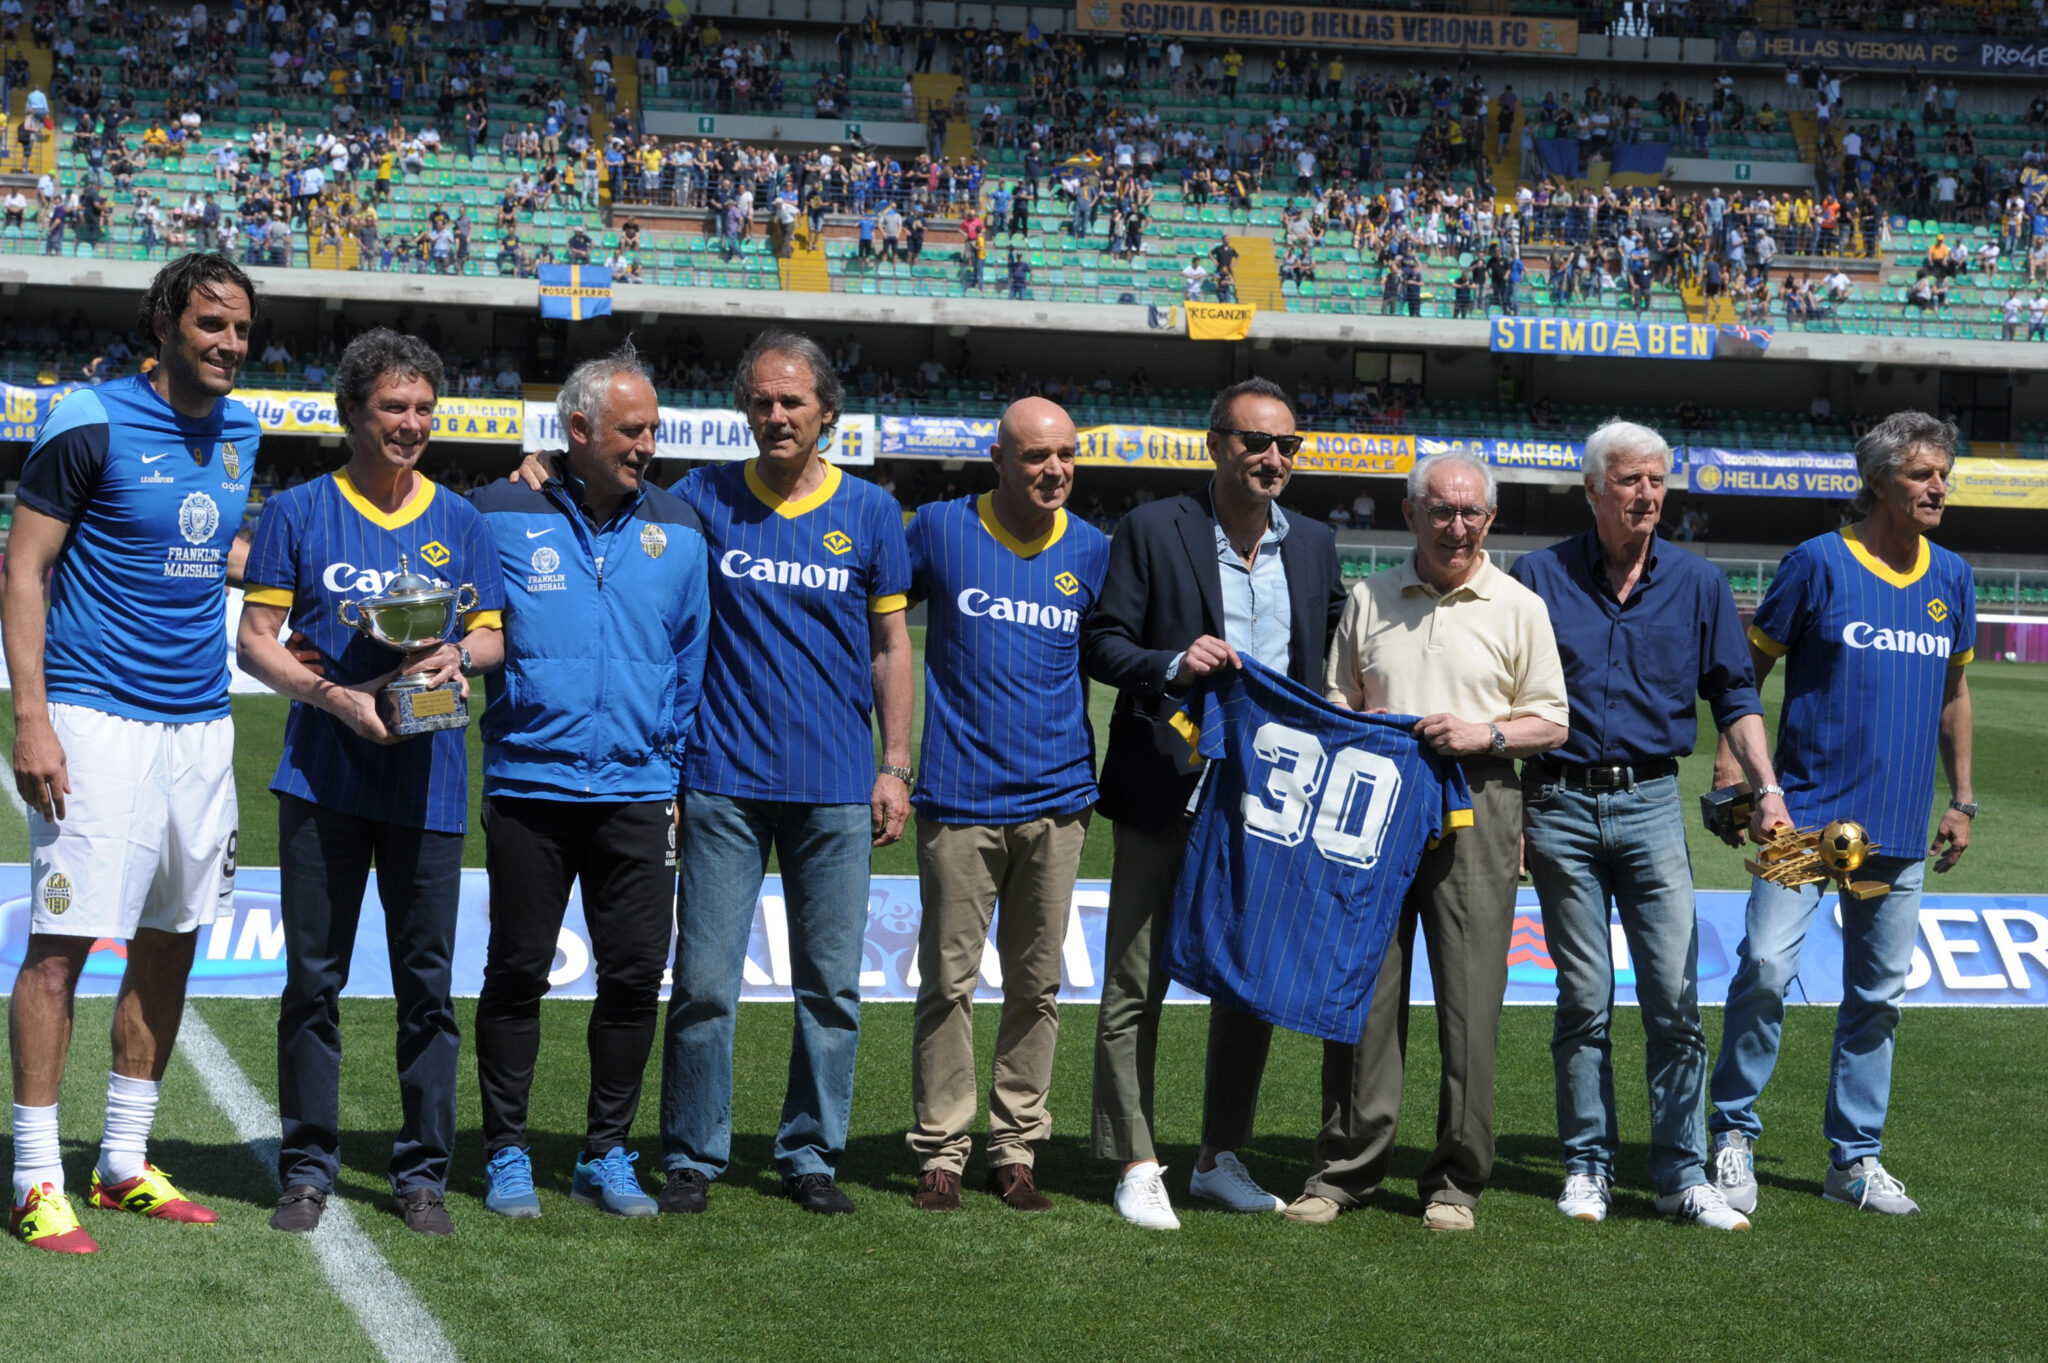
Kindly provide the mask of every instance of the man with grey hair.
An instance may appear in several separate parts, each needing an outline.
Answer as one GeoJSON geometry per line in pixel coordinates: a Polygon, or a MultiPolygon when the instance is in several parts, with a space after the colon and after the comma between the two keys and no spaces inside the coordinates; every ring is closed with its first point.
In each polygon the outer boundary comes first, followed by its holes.
{"type": "Polygon", "coordinates": [[[1402,1097],[1415,934],[1419,925],[1427,941],[1442,1061],[1436,1145],[1418,1179],[1426,1229],[1468,1231],[1492,1167],[1494,1064],[1519,861],[1521,793],[1511,760],[1543,753],[1566,741],[1569,712],[1555,644],[1540,599],[1492,565],[1483,546],[1497,503],[1492,470],[1469,455],[1443,454],[1417,461],[1401,509],[1416,546],[1402,566],[1355,585],[1330,647],[1324,682],[1327,700],[1346,707],[1419,715],[1413,733],[1441,753],[1461,760],[1471,789],[1473,825],[1447,834],[1423,856],[1399,915],[1358,1044],[1325,1043],[1323,1066],[1323,1122],[1310,1179],[1286,1216],[1300,1223],[1328,1222],[1376,1192],[1391,1162],[1402,1097]]]}
{"type": "Polygon", "coordinates": [[[567,451],[544,458],[547,477],[538,489],[513,481],[482,487],[473,499],[494,539],[507,588],[504,671],[489,678],[489,704],[482,719],[490,936],[475,1026],[488,1210],[520,1219],[540,1216],[526,1134],[527,1105],[540,1043],[540,1017],[571,888],[579,882],[597,984],[587,1035],[590,1073],[585,1152],[574,1169],[570,1196],[616,1215],[653,1216],[657,1204],[641,1190],[625,1145],[638,1107],[672,932],[682,754],[697,711],[708,638],[707,546],[700,519],[687,503],[647,481],[660,421],[656,392],[630,340],[618,350],[572,369],[556,401],[567,451]]]}
{"type": "Polygon", "coordinates": [[[1679,759],[1695,747],[1697,699],[1703,698],[1757,794],[1755,822],[1762,829],[1785,821],[1735,602],[1724,577],[1703,559],[1660,540],[1657,533],[1671,462],[1671,448],[1654,429],[1616,419],[1597,428],[1585,443],[1584,488],[1595,522],[1589,531],[1518,559],[1510,573],[1547,606],[1571,704],[1571,736],[1560,750],[1522,765],[1527,862],[1537,890],[1559,991],[1552,1044],[1558,1124],[1567,1176],[1558,1209],[1572,1219],[1596,1223],[1607,1216],[1620,1142],[1609,1037],[1615,988],[1609,906],[1625,933],[1646,1036],[1651,1135],[1648,1171],[1658,1210],[1707,1227],[1736,1231],[1749,1225],[1708,1179],[1704,1099],[1707,1056],[1698,998],[1696,911],[1678,778],[1679,759]]]}
{"type": "MultiPolygon", "coordinates": [[[[1758,681],[1782,658],[1788,665],[1776,756],[1785,787],[1785,823],[1805,829],[1845,819],[1862,825],[1874,850],[1859,874],[1890,887],[1881,896],[1842,906],[1842,986],[1822,1129],[1832,1149],[1822,1196],[1876,1213],[1911,1214],[1919,1207],[1879,1161],[1898,1022],[1918,933],[1920,896],[1929,855],[1937,873],[1949,871],[1966,851],[1977,807],[1972,782],[1971,704],[1963,670],[1975,648],[1974,583],[1969,565],[1927,538],[1943,518],[1957,434],[1953,424],[1911,410],[1887,417],[1857,443],[1861,521],[1797,546],[1782,562],[1748,632],[1758,681]],[[1952,795],[1931,839],[1927,832],[1937,757],[1952,795]]],[[[1733,1206],[1753,1210],[1758,1194],[1751,1148],[1763,1129],[1755,1107],[1778,1059],[1786,990],[1800,972],[1800,950],[1824,891],[1818,883],[1790,889],[1757,878],[1752,884],[1738,969],[1729,989],[1721,1053],[1710,1082],[1715,1180],[1733,1206]]],[[[1717,786],[1735,777],[1727,735],[1715,761],[1717,786]]]]}

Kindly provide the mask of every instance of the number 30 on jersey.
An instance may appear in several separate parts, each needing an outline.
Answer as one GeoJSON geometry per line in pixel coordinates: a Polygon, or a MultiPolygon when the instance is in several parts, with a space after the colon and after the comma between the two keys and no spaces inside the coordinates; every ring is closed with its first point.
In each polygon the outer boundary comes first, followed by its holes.
{"type": "Polygon", "coordinates": [[[1271,721],[1256,730],[1252,750],[1267,765],[1262,794],[1251,780],[1242,801],[1245,830],[1253,836],[1287,847],[1299,846],[1307,837],[1326,859],[1366,869],[1376,865],[1402,780],[1395,760],[1359,747],[1344,747],[1332,758],[1314,735],[1271,721]]]}

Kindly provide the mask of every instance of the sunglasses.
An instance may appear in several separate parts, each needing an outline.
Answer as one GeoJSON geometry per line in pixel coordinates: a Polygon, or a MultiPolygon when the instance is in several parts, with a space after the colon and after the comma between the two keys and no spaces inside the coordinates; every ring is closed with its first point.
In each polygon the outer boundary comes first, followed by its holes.
{"type": "Polygon", "coordinates": [[[1276,445],[1283,456],[1291,458],[1299,451],[1305,439],[1299,434],[1276,435],[1264,432],[1223,428],[1215,428],[1215,434],[1240,437],[1247,453],[1259,454],[1276,445]]]}

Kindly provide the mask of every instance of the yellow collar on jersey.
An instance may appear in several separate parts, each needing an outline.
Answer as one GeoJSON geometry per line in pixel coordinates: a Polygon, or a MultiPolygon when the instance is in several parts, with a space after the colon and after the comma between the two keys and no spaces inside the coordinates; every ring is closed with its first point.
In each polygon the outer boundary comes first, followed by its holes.
{"type": "Polygon", "coordinates": [[[355,487],[344,468],[335,472],[333,477],[344,498],[365,518],[384,530],[396,530],[418,519],[426,511],[435,493],[436,485],[422,474],[414,473],[418,485],[413,495],[394,513],[385,512],[373,504],[355,487]]]}
{"type": "Polygon", "coordinates": [[[1055,510],[1052,525],[1044,534],[1031,541],[1020,541],[1002,525],[994,510],[992,493],[984,493],[977,500],[977,510],[981,524],[996,541],[1019,556],[1028,559],[1041,553],[1059,540],[1063,535],[1067,525],[1067,514],[1063,508],[1055,510]]]}
{"type": "Polygon", "coordinates": [[[1919,538],[1918,555],[1914,568],[1905,573],[1898,572],[1877,557],[1862,544],[1854,526],[1846,526],[1840,531],[1853,557],[1880,580],[1896,588],[1908,587],[1919,581],[1927,572],[1931,564],[1931,546],[1924,535],[1919,538]]]}
{"type": "Polygon", "coordinates": [[[826,462],[823,480],[818,488],[803,497],[786,501],[763,481],[758,473],[759,457],[747,461],[744,468],[745,481],[751,492],[767,507],[784,518],[793,519],[801,516],[824,504],[840,487],[843,476],[838,466],[826,462]]]}

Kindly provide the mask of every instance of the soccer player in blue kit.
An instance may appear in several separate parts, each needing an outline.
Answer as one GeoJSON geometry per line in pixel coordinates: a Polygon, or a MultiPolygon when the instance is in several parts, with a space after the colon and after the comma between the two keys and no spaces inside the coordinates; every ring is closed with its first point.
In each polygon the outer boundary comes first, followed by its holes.
{"type": "MultiPolygon", "coordinates": [[[[1863,520],[1797,546],[1782,562],[1748,632],[1758,684],[1781,658],[1787,669],[1776,761],[1789,817],[1802,829],[1840,819],[1860,822],[1877,848],[1860,874],[1892,886],[1881,898],[1842,904],[1843,973],[1823,1129],[1832,1151],[1822,1196],[1872,1212],[1910,1215],[1920,1208],[1879,1161],[1898,1022],[1919,926],[1919,903],[1929,855],[1937,873],[1951,869],[1968,848],[1973,817],[1971,705],[1964,672],[1975,647],[1974,584],[1968,563],[1926,538],[1942,521],[1957,436],[1956,426],[1920,412],[1896,412],[1864,435],[1855,448],[1863,487],[1854,503],[1863,520]],[[1937,757],[1953,795],[1930,842],[1926,832],[1937,757]]],[[[1787,989],[1799,972],[1800,948],[1828,889],[1824,883],[1790,889],[1754,879],[1736,975],[1729,988],[1722,1048],[1710,1084],[1713,1176],[1730,1205],[1747,1214],[1757,1206],[1752,1146],[1763,1130],[1755,1107],[1777,1063],[1787,989]]],[[[1716,786],[1731,785],[1741,777],[1724,734],[1716,759],[1716,786]]]]}
{"type": "Polygon", "coordinates": [[[443,372],[438,355],[422,341],[378,327],[352,340],[335,369],[336,408],[352,447],[346,468],[281,493],[266,503],[248,558],[239,651],[243,669],[293,701],[273,790],[279,797],[280,892],[288,965],[278,1024],[281,1198],[270,1224],[279,1231],[315,1230],[338,1172],[340,1104],[339,994],[346,983],[368,877],[376,868],[398,1014],[397,1060],[404,1118],[388,1164],[391,1187],[406,1225],[424,1235],[453,1231],[443,1198],[454,1137],[459,1037],[452,1000],[452,964],[468,791],[466,735],[458,727],[407,738],[388,730],[376,695],[400,670],[419,670],[430,687],[501,664],[504,594],[497,547],[476,508],[419,474],[443,372]],[[339,602],[379,596],[400,570],[401,559],[442,586],[473,584],[477,601],[462,621],[463,637],[403,658],[337,620],[339,602]],[[319,656],[318,672],[300,662],[277,638],[287,618],[319,656]]]}
{"type": "Polygon", "coordinates": [[[1109,557],[1108,537],[1063,509],[1072,489],[1078,436],[1068,413],[1044,398],[1025,398],[1007,408],[990,455],[998,485],[988,494],[928,504],[908,530],[915,599],[928,599],[926,715],[919,787],[914,797],[922,903],[911,1073],[914,1123],[906,1139],[921,1172],[912,1205],[931,1212],[957,1209],[977,1103],[972,1008],[992,918],[999,912],[997,943],[1004,999],[992,1066],[987,1188],[1014,1210],[1045,1211],[1052,1203],[1035,1185],[1033,1144],[1052,1132],[1046,1104],[1057,1037],[1062,951],[1078,867],[1096,794],[1085,682],[1080,671],[1079,627],[1100,592],[1109,557]]]}
{"type": "Polygon", "coordinates": [[[53,409],[25,463],[5,564],[3,625],[15,720],[14,775],[30,814],[31,914],[29,945],[10,999],[15,1167],[10,1230],[32,1248],[68,1254],[97,1251],[67,1200],[56,1116],[77,983],[96,939],[125,941],[128,959],[114,1015],[104,1141],[92,1178],[91,1204],[184,1223],[213,1223],[216,1214],[184,1197],[144,1154],[178,1027],[199,928],[232,908],[237,821],[226,655],[224,574],[256,461],[259,428],[254,412],[228,397],[247,353],[257,296],[248,276],[222,256],[190,254],[159,271],[142,302],[138,329],[158,345],[154,372],[72,392],[53,409]]]}

